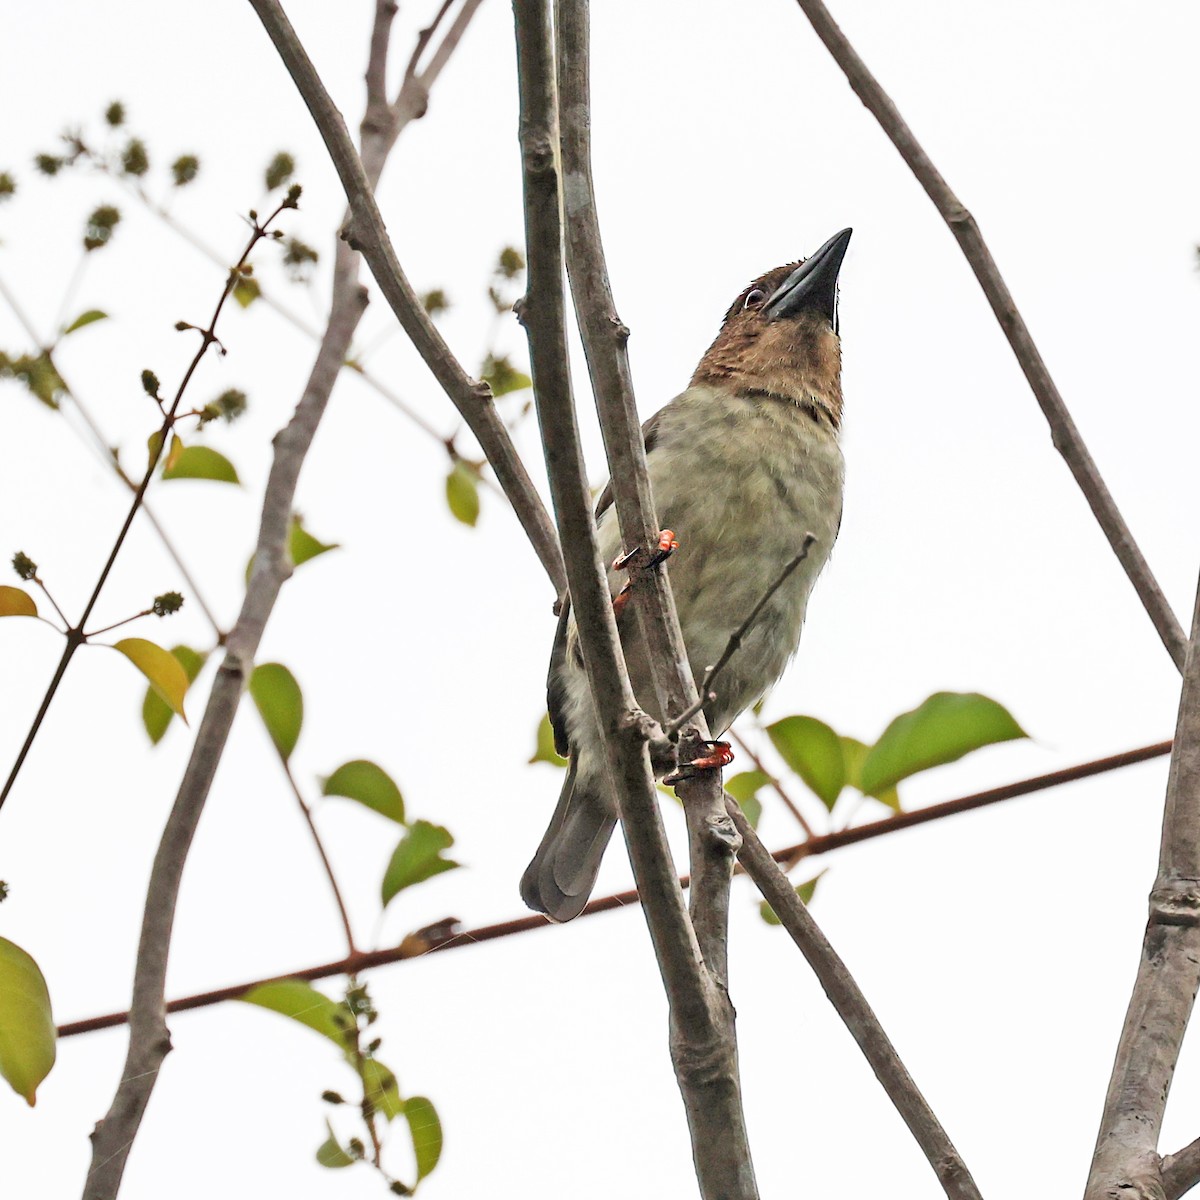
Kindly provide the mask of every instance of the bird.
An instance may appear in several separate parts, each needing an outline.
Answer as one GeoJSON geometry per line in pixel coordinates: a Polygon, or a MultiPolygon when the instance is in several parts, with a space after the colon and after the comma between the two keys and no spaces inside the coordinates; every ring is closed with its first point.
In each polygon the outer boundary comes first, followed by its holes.
{"type": "MultiPolygon", "coordinates": [[[[798,554],[808,533],[814,536],[808,555],[769,598],[714,685],[703,712],[715,738],[775,684],[797,649],[810,593],[829,556],[841,524],[845,468],[839,441],[843,412],[838,304],[839,274],[852,231],[844,228],[807,259],[770,269],[739,292],[685,390],[646,422],[642,431],[656,511],[664,526],[662,553],[679,541],[667,567],[689,661],[699,689],[707,667],[716,663],[734,633],[798,554]]],[[[524,903],[558,923],[574,919],[586,905],[619,814],[568,598],[562,607],[548,674],[548,707],[557,752],[568,759],[566,779],[551,822],[519,884],[524,903]]],[[[624,581],[618,560],[607,573],[631,685],[640,708],[664,722],[633,615],[621,612],[624,581]]],[[[609,484],[596,507],[598,548],[605,563],[620,552],[620,536],[609,484]]]]}

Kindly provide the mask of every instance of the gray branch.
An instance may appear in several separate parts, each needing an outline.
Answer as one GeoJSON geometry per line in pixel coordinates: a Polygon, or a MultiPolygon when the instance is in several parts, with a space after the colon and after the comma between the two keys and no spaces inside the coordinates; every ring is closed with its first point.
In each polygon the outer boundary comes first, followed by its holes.
{"type": "MultiPolygon", "coordinates": [[[[1200,982],[1200,591],[1198,587],[1167,788],[1157,879],[1149,899],[1149,915],[1136,980],[1118,1047],[1085,1196],[1086,1200],[1101,1200],[1118,1193],[1126,1200],[1162,1200],[1165,1192],[1158,1142],[1173,1072],[1200,982]]],[[[1184,1153],[1194,1167],[1197,1155],[1184,1153]]]]}
{"type": "MultiPolygon", "coordinates": [[[[535,251],[561,290],[560,196],[565,212],[566,260],[609,462],[616,507],[626,546],[641,548],[631,561],[635,611],[663,713],[685,711],[697,699],[666,573],[640,569],[659,534],[625,346],[627,331],[614,310],[595,207],[590,160],[588,9],[586,0],[561,0],[556,5],[557,77],[552,63],[548,6],[538,0],[518,0],[517,7],[523,87],[523,139],[528,189],[540,197],[531,205],[530,264],[532,282],[535,251]],[[561,128],[555,130],[555,82],[562,105],[561,128]],[[564,175],[559,189],[555,160],[555,132],[564,175]]],[[[688,820],[692,865],[691,922],[685,914],[652,788],[646,793],[643,770],[635,797],[621,793],[627,843],[670,1002],[672,1057],[687,1112],[698,1179],[703,1197],[753,1198],[757,1194],[741,1102],[733,1010],[726,991],[729,890],[737,838],[724,811],[719,772],[707,772],[679,787],[688,820]]],[[[692,753],[708,732],[700,715],[686,748],[692,753]]],[[[608,626],[613,628],[607,583],[601,593],[608,626]]],[[[580,477],[584,501],[590,506],[585,477],[580,477]]]]}
{"type": "MultiPolygon", "coordinates": [[[[129,1018],[130,1034],[126,1061],[112,1105],[93,1133],[92,1164],[84,1187],[83,1200],[116,1200],[127,1159],[171,1042],[165,1019],[165,981],[176,904],[184,866],[266,624],[282,586],[292,571],[287,543],[299,474],[367,304],[367,290],[358,283],[359,256],[341,240],[336,253],[330,315],[307,386],[291,420],[274,438],[274,459],[267,483],[254,562],[241,612],[226,642],[226,647],[187,766],[152,867],[139,944],[129,1018]]],[[[385,75],[388,37],[395,8],[388,0],[378,0],[368,70],[368,104],[362,127],[366,187],[374,189],[402,123],[386,105],[379,107],[379,82],[385,75]]]]}
{"type": "Polygon", "coordinates": [[[927,1158],[949,1200],[981,1200],[977,1186],[963,1160],[909,1074],[850,972],[814,921],[794,889],[735,802],[730,797],[727,808],[743,841],[737,857],[810,965],[834,1007],[863,1052],[871,1068],[927,1158]]]}
{"type": "Polygon", "coordinates": [[[1182,671],[1187,644],[1185,634],[1119,511],[1064,402],[971,213],[960,202],[914,136],[897,109],[820,0],[796,0],[859,98],[880,124],[953,233],[975,275],[1050,426],[1053,444],[1063,457],[1175,664],[1182,671]]]}
{"type": "Polygon", "coordinates": [[[239,617],[228,637],[225,655],[216,677],[189,761],[152,867],[138,951],[131,1008],[129,1050],[111,1109],[94,1130],[92,1164],[83,1192],[83,1200],[116,1200],[125,1164],[171,1040],[165,1023],[164,988],[175,909],[183,868],[264,629],[282,585],[292,570],[286,547],[298,475],[366,302],[364,289],[354,288],[349,295],[337,296],[324,342],[293,420],[276,436],[274,461],[267,484],[253,570],[239,617]]]}
{"type": "Polygon", "coordinates": [[[364,165],[349,136],[344,121],[277,0],[250,0],[311,114],[342,183],[352,215],[344,234],[352,247],[361,252],[398,321],[478,441],[557,592],[561,594],[565,581],[562,559],[551,520],[497,412],[489,386],[468,376],[428,317],[400,265],[381,216],[364,165]]]}
{"type": "Polygon", "coordinates": [[[1162,1181],[1165,1200],[1178,1200],[1200,1182],[1200,1137],[1176,1153],[1164,1157],[1162,1163],[1162,1181]]]}

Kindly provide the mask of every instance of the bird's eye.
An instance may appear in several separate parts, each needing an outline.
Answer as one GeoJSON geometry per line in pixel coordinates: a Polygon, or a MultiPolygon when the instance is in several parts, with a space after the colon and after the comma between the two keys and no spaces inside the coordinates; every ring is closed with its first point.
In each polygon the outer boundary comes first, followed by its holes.
{"type": "Polygon", "coordinates": [[[756,307],[764,302],[767,298],[764,290],[760,288],[753,288],[747,295],[744,304],[745,309],[756,307]]]}

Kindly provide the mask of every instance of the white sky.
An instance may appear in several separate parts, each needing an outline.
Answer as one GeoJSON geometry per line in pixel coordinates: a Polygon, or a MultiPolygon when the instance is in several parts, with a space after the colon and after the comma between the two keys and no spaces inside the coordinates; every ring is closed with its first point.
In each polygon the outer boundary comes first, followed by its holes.
{"type": "MultiPolygon", "coordinates": [[[[840,543],[813,602],[799,659],[769,701],[768,718],[804,711],[871,741],[891,717],[939,689],[980,690],[1006,703],[1034,737],[914,781],[903,796],[912,807],[1170,736],[1179,679],[1049,440],[1045,425],[952,238],[791,3],[597,4],[594,133],[601,220],[645,414],[681,389],[731,297],[753,276],[855,226],[842,280],[848,492],[840,543]]],[[[983,229],[1090,447],[1175,608],[1187,622],[1196,572],[1200,174],[1194,150],[1200,16],[1180,6],[857,2],[834,12],[983,229]]],[[[345,548],[303,569],[284,591],[261,652],[290,666],[305,688],[306,726],[292,763],[304,787],[350,757],[375,758],[396,776],[412,813],[447,824],[466,866],[400,897],[377,928],[378,881],[395,839],[380,819],[334,801],[319,812],[363,938],[386,943],[450,912],[472,926],[521,914],[515,883],[548,818],[560,776],[525,764],[541,705],[552,596],[503,503],[487,494],[477,531],[453,523],[441,499],[445,458],[373,393],[349,376],[340,384],[301,481],[298,503],[314,533],[345,548]]],[[[814,907],[989,1197],[1081,1188],[1140,941],[1166,771],[1164,760],[832,855],[814,907]]],[[[106,180],[33,178],[30,156],[119,97],[160,167],[185,150],[201,155],[202,178],[176,201],[177,216],[232,260],[245,236],[238,214],[261,201],[261,167],[279,147],[296,152],[306,195],[292,228],[328,256],[340,195],[308,117],[247,4],[61,3],[11,11],[0,95],[0,168],[18,172],[22,192],[0,211],[0,275],[43,331],[54,323],[86,212],[113,199],[127,216],[113,247],[93,257],[71,309],[104,308],[115,318],[67,341],[60,368],[134,463],[155,421],[137,381],[144,366],[173,384],[193,346],[171,326],[209,313],[222,275],[106,180]]],[[[637,910],[384,969],[371,976],[387,1060],[405,1092],[431,1095],[446,1126],[446,1149],[427,1196],[693,1197],[685,1120],[666,1055],[665,1006],[637,910]]],[[[117,655],[80,654],[0,821],[0,875],[12,886],[0,930],[37,956],[61,1021],[125,1007],[148,866],[190,744],[179,727],[152,753],[139,724],[139,679],[117,655]]],[[[229,1004],[172,1019],[174,1045],[129,1164],[122,1197],[382,1196],[369,1171],[323,1172],[311,1156],[324,1135],[320,1090],[351,1086],[330,1045],[274,1015],[229,1004]]],[[[934,1178],[784,934],[762,925],[747,884],[735,887],[732,963],[748,1117],[763,1194],[938,1195],[934,1178]]],[[[495,252],[522,237],[510,8],[489,0],[437,88],[429,115],[401,138],[380,202],[413,283],[452,294],[443,332],[473,370],[493,325],[483,293],[495,252]]],[[[344,946],[312,850],[257,720],[243,710],[203,820],[181,892],[169,990],[172,996],[338,957],[344,946]]],[[[193,394],[201,403],[232,384],[250,393],[250,416],[206,436],[235,460],[248,486],[156,485],[152,497],[225,622],[235,616],[273,434],[291,412],[311,362],[312,347],[262,305],[224,321],[227,359],[205,363],[193,394]]],[[[0,555],[26,550],[71,614],[81,607],[124,513],[126,497],[59,417],[9,385],[0,391],[0,555]]],[[[125,1051],[123,1030],[67,1041],[34,1109],[0,1093],[0,1190],[14,1198],[76,1195],[125,1051]]],[[[287,7],[352,126],[358,123],[370,6],[302,3],[287,7]]],[[[11,762],[61,647],[47,628],[7,621],[0,630],[0,762],[11,762]]],[[[140,524],[95,615],[116,621],[181,580],[140,524]]],[[[448,434],[457,426],[450,406],[397,335],[368,364],[448,434]]],[[[1185,1047],[1162,1148],[1171,1151],[1200,1132],[1200,1055],[1185,1047]]],[[[172,622],[129,631],[203,646],[208,630],[194,603],[172,622]]],[[[403,5],[397,67],[434,6],[403,5]]],[[[769,806],[762,832],[776,846],[796,839],[787,813],[769,806]]],[[[311,317],[327,302],[324,269],[312,296],[286,289],[282,299],[311,317]]],[[[611,853],[600,890],[628,886],[628,863],[611,853]]],[[[24,349],[20,326],[0,310],[0,348],[24,349]]],[[[392,323],[377,297],[361,341],[392,323]]],[[[505,321],[500,344],[523,356],[520,330],[505,321]]],[[[532,428],[519,437],[540,479],[532,428]]]]}

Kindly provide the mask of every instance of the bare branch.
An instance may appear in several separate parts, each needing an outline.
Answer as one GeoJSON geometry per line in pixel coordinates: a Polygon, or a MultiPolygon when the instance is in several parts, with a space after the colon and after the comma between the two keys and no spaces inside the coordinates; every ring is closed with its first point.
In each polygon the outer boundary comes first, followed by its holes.
{"type": "Polygon", "coordinates": [[[375,118],[377,114],[389,108],[387,93],[387,68],[393,22],[398,10],[397,0],[375,0],[375,14],[372,29],[365,79],[367,97],[365,120],[375,118]]]}
{"type": "Polygon", "coordinates": [[[277,0],[250,0],[310,111],[329,152],[348,199],[352,216],[345,236],[353,248],[361,252],[395,315],[432,373],[475,435],[558,594],[565,588],[565,575],[553,525],[500,419],[488,386],[468,377],[429,318],[403,272],[386,231],[363,162],[355,150],[341,116],[277,0]]]}
{"type": "Polygon", "coordinates": [[[129,1049],[119,1085],[110,1110],[94,1131],[92,1164],[83,1193],[84,1200],[115,1200],[127,1158],[170,1042],[164,1015],[164,986],[174,914],[183,867],[260,640],[282,584],[292,571],[286,545],[298,477],[366,301],[365,290],[359,288],[336,296],[326,337],[304,394],[289,424],[275,437],[275,455],[266,489],[255,559],[242,610],[228,638],[226,650],[152,868],[139,945],[130,1018],[129,1049]]]}
{"type": "Polygon", "coordinates": [[[1177,1200],[1200,1183],[1200,1137],[1176,1153],[1165,1156],[1162,1161],[1162,1181],[1165,1200],[1177,1200]]]}
{"type": "Polygon", "coordinates": [[[1163,1186],[1157,1146],[1172,1076],[1200,982],[1200,590],[1198,586],[1167,789],[1157,877],[1149,899],[1149,915],[1138,970],[1107,1093],[1085,1199],[1103,1200],[1118,1191],[1129,1200],[1161,1200],[1163,1186]]]}
{"type": "Polygon", "coordinates": [[[835,1008],[859,1046],[882,1086],[921,1148],[950,1200],[981,1200],[979,1192],[963,1160],[911,1078],[848,969],[817,926],[793,887],[732,799],[728,808],[743,841],[738,858],[803,954],[835,1008]]]}
{"type": "MultiPolygon", "coordinates": [[[[589,14],[587,0],[556,0],[557,87],[562,107],[560,135],[568,271],[608,457],[616,509],[626,547],[640,548],[631,573],[641,647],[648,656],[661,714],[688,710],[696,700],[696,692],[666,573],[638,569],[659,534],[625,344],[628,333],[614,309],[595,204],[590,154],[589,14]]],[[[669,885],[671,904],[661,912],[647,912],[672,1008],[672,1058],[686,1106],[699,1185],[704,1197],[757,1197],[757,1192],[742,1108],[733,1009],[727,995],[727,929],[733,855],[739,841],[725,812],[719,772],[711,770],[679,786],[687,817],[693,882],[689,897],[691,927],[678,930],[682,911],[673,877],[669,885]],[[680,957],[677,963],[668,959],[668,944],[680,957]],[[697,972],[696,948],[704,960],[697,972]]],[[[626,817],[626,836],[639,885],[649,901],[647,866],[673,875],[656,807],[653,820],[640,829],[626,817]]],[[[700,717],[685,752],[692,758],[709,731],[700,717]]],[[[547,96],[552,96],[553,81],[546,81],[547,96]]]]}
{"type": "Polygon", "coordinates": [[[1179,669],[1183,669],[1187,639],[1122,516],[1054,382],[975,221],[939,173],[892,102],[820,0],[797,0],[799,6],[861,100],[880,124],[953,233],[973,271],[1050,426],[1053,443],[1066,462],[1167,649],[1179,669]]]}
{"type": "Polygon", "coordinates": [[[565,549],[571,600],[601,728],[606,732],[610,768],[636,872],[647,898],[647,916],[672,1008],[694,1015],[706,1012],[706,997],[696,992],[699,956],[667,848],[645,741],[652,722],[637,709],[625,669],[606,577],[598,555],[592,505],[571,391],[565,333],[558,175],[554,135],[553,68],[550,49],[549,13],[542,0],[517,0],[514,6],[517,36],[528,273],[526,294],[519,306],[519,316],[529,335],[535,397],[561,540],[565,549]]]}

